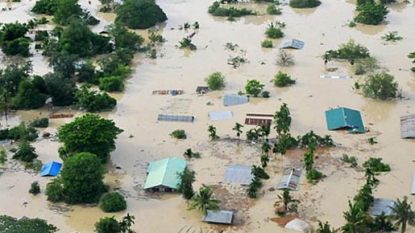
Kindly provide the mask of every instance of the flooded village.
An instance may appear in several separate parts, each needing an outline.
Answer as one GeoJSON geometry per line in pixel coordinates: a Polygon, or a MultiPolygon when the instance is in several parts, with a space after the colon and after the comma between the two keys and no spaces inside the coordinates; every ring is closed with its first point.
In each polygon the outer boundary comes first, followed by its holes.
{"type": "MultiPolygon", "coordinates": [[[[371,201],[367,215],[394,214],[391,210],[398,200],[413,203],[414,148],[415,76],[413,60],[407,56],[415,51],[415,5],[413,1],[386,4],[388,12],[385,19],[376,26],[355,22],[357,1],[348,0],[323,1],[314,8],[292,8],[287,0],[275,5],[281,12],[273,16],[266,11],[270,3],[250,1],[220,4],[226,7],[246,8],[257,14],[230,18],[211,15],[208,10],[215,1],[177,0],[156,0],[168,19],[148,29],[128,29],[144,38],[143,45],[147,45],[153,32],[165,39],[148,50],[135,53],[130,62],[131,73],[123,79],[124,91],[107,92],[117,102],[113,110],[94,112],[102,119],[111,120],[120,130],[114,138],[115,147],[103,165],[103,183],[110,193],[119,193],[126,201],[126,210],[105,213],[98,202],[90,204],[71,204],[49,201],[45,187],[56,177],[60,177],[65,166],[59,151],[62,146],[69,147],[58,133],[63,127],[85,116],[88,111],[78,105],[56,106],[47,101],[42,107],[32,110],[2,110],[0,130],[10,129],[24,122],[28,124],[36,119],[48,117],[49,125],[45,128],[37,128],[39,137],[31,142],[42,165],[52,162],[63,165],[42,177],[40,170],[26,169],[23,162],[13,158],[20,140],[0,140],[8,159],[0,167],[0,214],[19,219],[23,217],[43,219],[58,228],[57,232],[96,232],[96,222],[108,216],[120,221],[127,214],[135,217],[131,231],[144,233],[161,232],[253,232],[257,233],[280,232],[373,232],[355,229],[351,220],[345,219],[353,204],[359,203],[362,187],[371,187],[371,201]],[[218,200],[219,212],[207,210],[210,216],[196,208],[191,210],[193,199],[186,200],[176,191],[179,180],[177,174],[185,168],[195,172],[193,187],[196,196],[210,188],[212,199],[218,200]],[[372,98],[365,90],[369,76],[385,73],[394,77],[396,92],[393,98],[372,98]],[[351,42],[367,48],[367,55],[374,59],[369,65],[337,57],[340,53],[332,52],[351,42]],[[371,157],[389,166],[390,171],[369,173],[367,163],[371,157]],[[224,82],[216,91],[209,87],[209,77],[215,73],[220,74],[224,82]],[[281,87],[275,83],[278,72],[289,75],[295,83],[281,87]],[[282,29],[283,37],[270,39],[266,34],[271,24],[282,29]],[[248,94],[246,86],[252,79],[261,83],[259,93],[248,94]],[[34,196],[28,192],[34,181],[39,183],[40,193],[34,196]],[[268,174],[268,179],[258,178],[253,172],[252,166],[268,174]],[[297,144],[281,146],[283,138],[294,138],[297,144]],[[402,39],[386,41],[385,36],[393,32],[402,39]],[[278,125],[283,116],[289,118],[288,128],[278,125]],[[195,48],[181,48],[186,37],[195,48]],[[319,231],[319,224],[329,223],[329,231],[319,231]],[[252,180],[262,183],[251,193],[252,180]],[[374,207],[374,203],[384,205],[379,214],[374,207]],[[314,179],[310,171],[320,172],[321,177],[314,179]],[[180,139],[174,138],[175,131],[186,135],[180,139]],[[265,39],[271,43],[270,49],[262,45],[265,39]],[[285,205],[287,191],[291,202],[285,205]],[[367,72],[356,72],[361,65],[367,72]]],[[[32,13],[36,1],[23,0],[19,2],[0,1],[0,23],[27,22],[34,18],[46,17],[50,22],[30,30],[26,35],[33,39],[36,30],[52,31],[55,26],[51,16],[32,13]]],[[[32,76],[43,76],[56,70],[34,42],[30,44],[31,57],[23,58],[0,53],[2,70],[13,62],[30,60],[33,68],[32,76]]],[[[96,34],[105,35],[118,16],[113,12],[101,12],[102,2],[81,0],[77,3],[100,22],[88,28],[96,34]]],[[[405,232],[415,232],[415,226],[408,225],[405,232]]],[[[75,64],[85,64],[87,59],[81,58],[75,64]]],[[[89,89],[102,91],[92,84],[89,89]]],[[[103,136],[92,133],[89,138],[103,136]]],[[[97,57],[91,59],[98,67],[97,57]]]]}

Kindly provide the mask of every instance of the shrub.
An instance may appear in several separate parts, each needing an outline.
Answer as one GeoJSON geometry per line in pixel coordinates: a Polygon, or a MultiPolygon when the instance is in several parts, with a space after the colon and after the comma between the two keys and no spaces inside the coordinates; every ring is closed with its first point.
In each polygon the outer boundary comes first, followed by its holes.
{"type": "Polygon", "coordinates": [[[40,193],[40,187],[38,181],[34,181],[36,182],[31,183],[31,188],[30,186],[29,193],[35,195],[36,195],[40,193]]]}
{"type": "Polygon", "coordinates": [[[217,1],[216,1],[212,3],[212,4],[208,9],[208,13],[213,15],[214,16],[228,17],[228,20],[232,20],[235,17],[239,17],[247,15],[255,15],[255,12],[252,11],[245,8],[239,9],[238,9],[234,7],[225,8],[221,7],[219,2],[217,1]]]}
{"type": "Polygon", "coordinates": [[[49,119],[47,118],[40,118],[39,120],[39,118],[34,120],[27,126],[32,127],[43,128],[47,128],[49,124],[49,119]]]}
{"type": "Polygon", "coordinates": [[[383,100],[392,99],[397,97],[400,96],[400,92],[398,89],[398,83],[394,81],[394,76],[391,75],[384,72],[380,73],[378,73],[373,75],[369,75],[366,79],[364,83],[362,88],[364,96],[370,98],[383,100]]]}
{"type": "Polygon", "coordinates": [[[104,77],[99,79],[99,86],[100,90],[103,90],[109,92],[119,92],[123,91],[124,87],[124,85],[120,77],[115,76],[111,76],[109,77],[104,77]]]}
{"type": "Polygon", "coordinates": [[[365,168],[370,168],[372,171],[377,172],[387,172],[391,171],[390,165],[382,163],[382,158],[370,158],[361,165],[365,168]]]}
{"type": "Polygon", "coordinates": [[[95,91],[88,91],[86,87],[84,85],[82,88],[77,91],[75,95],[77,99],[77,105],[80,107],[84,108],[86,111],[91,112],[99,112],[104,111],[111,110],[116,106],[117,102],[114,98],[110,97],[107,93],[98,93],[95,91]]]}
{"type": "Polygon", "coordinates": [[[402,37],[398,35],[398,32],[396,31],[391,31],[393,32],[389,32],[380,38],[383,40],[388,41],[392,41],[394,42],[398,40],[402,40],[402,37]]]}
{"type": "Polygon", "coordinates": [[[100,207],[104,212],[116,212],[121,211],[126,209],[127,205],[127,204],[124,197],[120,194],[117,192],[112,192],[114,193],[109,193],[104,195],[101,200],[100,207]]]}
{"type": "Polygon", "coordinates": [[[261,43],[261,47],[266,48],[273,48],[273,42],[270,40],[265,39],[265,41],[264,39],[261,43]]]}
{"type": "Polygon", "coordinates": [[[169,135],[177,139],[186,139],[187,137],[186,132],[185,134],[185,130],[179,129],[178,129],[174,131],[169,135]]]}
{"type": "Polygon", "coordinates": [[[358,166],[357,162],[357,158],[354,156],[350,156],[350,158],[347,154],[343,154],[341,158],[340,159],[341,161],[345,163],[349,163],[351,167],[356,167],[358,166]]]}
{"type": "Polygon", "coordinates": [[[318,180],[324,177],[324,175],[320,172],[313,168],[311,170],[307,171],[306,176],[306,177],[309,182],[318,180]]]}
{"type": "Polygon", "coordinates": [[[318,6],[322,3],[318,0],[290,0],[289,5],[294,8],[313,8],[318,6]]]}
{"type": "Polygon", "coordinates": [[[112,216],[113,217],[108,217],[102,218],[97,222],[95,224],[95,231],[98,233],[116,233],[121,232],[121,228],[119,222],[112,216]]]}
{"type": "Polygon", "coordinates": [[[245,90],[247,94],[252,95],[255,97],[257,97],[261,92],[265,85],[260,83],[259,81],[254,79],[255,80],[248,80],[245,86],[245,90]]]}
{"type": "Polygon", "coordinates": [[[284,34],[281,29],[282,27],[281,25],[277,24],[275,24],[271,22],[268,26],[268,27],[265,32],[265,35],[269,38],[274,38],[272,39],[281,38],[285,35],[284,34]]]}
{"type": "Polygon", "coordinates": [[[37,41],[43,41],[44,39],[49,37],[49,36],[48,32],[43,30],[38,30],[40,31],[36,31],[35,37],[34,40],[37,41]]]}
{"type": "Polygon", "coordinates": [[[36,172],[40,172],[43,165],[41,161],[36,159],[31,162],[23,162],[23,163],[25,170],[32,170],[36,172]]]}
{"type": "Polygon", "coordinates": [[[354,21],[350,21],[348,25],[350,28],[351,26],[351,28],[356,26],[356,23],[354,21]]]}
{"type": "Polygon", "coordinates": [[[326,64],[329,60],[334,59],[344,59],[350,62],[351,65],[354,65],[355,61],[360,59],[369,58],[370,54],[368,50],[365,46],[355,43],[355,41],[351,39],[345,44],[340,45],[338,50],[330,50],[326,51],[324,55],[322,57],[326,64]]]}
{"type": "Polygon", "coordinates": [[[276,62],[278,66],[283,67],[287,67],[291,66],[295,64],[293,56],[285,51],[286,50],[280,50],[277,56],[277,60],[276,62]]]}
{"type": "Polygon", "coordinates": [[[268,5],[267,9],[267,13],[270,15],[281,15],[282,13],[281,9],[279,8],[277,8],[276,4],[271,4],[269,5],[268,5]]]}
{"type": "Polygon", "coordinates": [[[262,167],[257,166],[253,165],[251,171],[252,174],[256,177],[262,179],[267,179],[271,178],[269,176],[262,167]]]}
{"type": "Polygon", "coordinates": [[[381,23],[386,17],[386,16],[389,12],[389,11],[385,5],[381,3],[376,3],[373,1],[367,1],[366,3],[357,6],[355,10],[359,12],[358,14],[354,19],[354,21],[365,24],[370,25],[377,25],[381,23]]]}
{"type": "Polygon", "coordinates": [[[7,155],[5,151],[1,149],[0,150],[0,164],[4,164],[7,160],[7,155]]]}
{"type": "Polygon", "coordinates": [[[219,72],[214,72],[205,79],[206,82],[208,87],[212,90],[219,90],[225,87],[225,78],[223,74],[219,72]]]}
{"type": "Polygon", "coordinates": [[[22,140],[19,145],[17,151],[14,153],[13,158],[13,159],[17,159],[24,162],[31,162],[36,158],[39,156],[35,153],[35,148],[31,146],[29,142],[25,140],[22,140]]]}
{"type": "Polygon", "coordinates": [[[280,71],[275,75],[273,82],[274,80],[274,86],[283,87],[289,86],[295,84],[296,82],[295,80],[291,79],[291,77],[287,74],[280,71]]]}
{"type": "Polygon", "coordinates": [[[179,48],[189,48],[191,50],[196,50],[197,48],[192,42],[191,38],[187,37],[185,37],[180,41],[179,42],[179,48]]]}
{"type": "Polygon", "coordinates": [[[358,75],[360,75],[372,72],[379,68],[378,62],[376,58],[372,57],[366,57],[361,59],[360,58],[357,62],[357,65],[355,70],[355,74],[358,75]]]}
{"type": "Polygon", "coordinates": [[[63,190],[63,186],[59,177],[52,179],[51,182],[47,183],[45,193],[47,197],[47,200],[54,203],[62,201],[64,199],[63,190]]]}
{"type": "Polygon", "coordinates": [[[270,92],[268,91],[263,91],[261,94],[263,98],[269,98],[270,96],[270,92]]]}

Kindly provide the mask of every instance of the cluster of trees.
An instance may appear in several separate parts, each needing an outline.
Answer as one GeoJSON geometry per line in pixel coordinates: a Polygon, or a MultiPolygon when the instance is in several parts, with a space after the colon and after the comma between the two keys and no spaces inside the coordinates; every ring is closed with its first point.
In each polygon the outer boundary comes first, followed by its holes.
{"type": "Polygon", "coordinates": [[[166,15],[161,8],[157,5],[155,1],[151,0],[124,0],[123,3],[115,7],[115,12],[117,15],[114,23],[120,23],[132,29],[145,29],[149,28],[167,20],[167,16],[166,15]]]}
{"type": "Polygon", "coordinates": [[[401,90],[399,88],[398,83],[394,80],[394,76],[391,75],[385,72],[382,72],[367,76],[362,86],[362,90],[365,97],[382,100],[394,99],[402,96],[401,90]]]}
{"type": "Polygon", "coordinates": [[[127,213],[127,215],[123,217],[120,221],[118,221],[113,217],[115,216],[102,218],[97,222],[95,224],[95,232],[100,233],[133,233],[135,232],[131,229],[132,225],[136,222],[134,222],[135,217],[127,213]]]}
{"type": "Polygon", "coordinates": [[[276,39],[284,37],[284,33],[282,30],[284,27],[285,29],[286,24],[282,22],[276,21],[275,23],[273,22],[269,23],[267,28],[265,32],[265,34],[268,38],[275,39],[276,39]]]}
{"type": "Polygon", "coordinates": [[[269,158],[264,156],[265,157],[261,157],[261,161],[262,167],[260,167],[253,165],[251,171],[251,172],[254,177],[248,187],[247,192],[248,196],[251,198],[256,198],[259,190],[263,185],[261,179],[265,179],[265,180],[270,178],[268,174],[265,172],[264,168],[266,167],[267,163],[268,160],[269,162],[269,158]]]}
{"type": "Polygon", "coordinates": [[[249,15],[256,15],[256,13],[246,8],[239,9],[235,7],[228,7],[230,8],[221,7],[221,3],[217,1],[216,1],[212,3],[212,4],[208,9],[208,13],[214,15],[212,16],[228,17],[228,20],[232,21],[235,17],[239,17],[249,15]]]}
{"type": "Polygon", "coordinates": [[[5,215],[0,215],[0,232],[7,233],[29,232],[34,233],[51,233],[58,232],[58,228],[52,224],[48,224],[45,220],[37,218],[29,219],[31,218],[24,217],[20,219],[5,215]]]}
{"type": "Polygon", "coordinates": [[[28,27],[24,24],[16,22],[17,23],[10,23],[2,25],[0,32],[0,46],[4,54],[9,55],[20,55],[27,58],[30,54],[29,47],[31,40],[25,35],[28,31],[28,27]]]}
{"type": "Polygon", "coordinates": [[[333,59],[338,59],[347,60],[352,66],[358,60],[370,57],[370,55],[369,51],[365,46],[358,44],[352,39],[350,39],[347,43],[343,44],[341,44],[337,50],[329,50],[325,52],[325,53],[322,57],[324,61],[325,65],[326,63],[333,59]]]}
{"type": "MultiPolygon", "coordinates": [[[[63,143],[63,147],[59,148],[59,152],[60,156],[63,160],[63,167],[58,177],[54,178],[46,187],[46,191],[47,199],[52,202],[58,202],[63,201],[70,204],[97,203],[100,199],[101,195],[108,190],[103,181],[104,171],[103,166],[107,161],[110,152],[115,149],[115,140],[122,130],[115,126],[114,121],[105,119],[98,116],[88,114],[77,118],[72,122],[68,123],[59,128],[58,133],[58,140],[63,143]]],[[[121,200],[117,194],[109,194],[104,198],[109,200],[104,201],[101,207],[105,211],[114,211],[117,209],[126,209],[122,197],[121,200]]]]}

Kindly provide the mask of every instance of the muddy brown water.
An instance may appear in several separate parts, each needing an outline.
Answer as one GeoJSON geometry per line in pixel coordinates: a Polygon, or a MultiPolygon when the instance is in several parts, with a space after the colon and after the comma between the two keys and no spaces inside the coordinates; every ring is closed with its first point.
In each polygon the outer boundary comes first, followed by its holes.
{"type": "MultiPolygon", "coordinates": [[[[211,1],[198,1],[164,0],[158,2],[170,19],[156,28],[168,40],[157,49],[160,58],[150,60],[140,53],[134,60],[134,72],[126,82],[126,91],[122,94],[115,94],[118,104],[115,110],[101,115],[114,120],[124,131],[117,139],[117,148],[112,154],[105,182],[127,197],[128,207],[126,211],[114,214],[105,214],[96,207],[71,206],[59,212],[47,202],[44,193],[34,198],[27,193],[31,182],[39,180],[43,191],[49,179],[25,172],[19,165],[11,161],[6,166],[6,171],[0,176],[1,214],[44,218],[59,228],[61,232],[93,232],[95,223],[100,217],[113,216],[120,218],[128,212],[136,217],[134,228],[137,232],[180,232],[193,231],[214,232],[214,226],[200,222],[201,214],[196,211],[188,211],[186,203],[179,195],[150,196],[140,190],[146,178],[146,167],[148,162],[168,157],[181,157],[186,148],[202,152],[202,159],[188,161],[189,167],[197,172],[197,180],[194,185],[196,190],[203,185],[214,185],[221,181],[227,164],[259,165],[260,151],[253,146],[224,141],[213,143],[209,141],[207,129],[210,124],[216,126],[220,138],[235,137],[235,132],[231,130],[236,122],[244,122],[245,113],[274,113],[283,102],[288,103],[293,119],[291,130],[293,135],[303,134],[313,129],[317,134],[329,134],[340,146],[322,155],[337,160],[344,153],[357,157],[360,163],[371,156],[383,158],[392,168],[392,172],[380,176],[381,183],[374,192],[375,197],[395,199],[408,195],[411,202],[415,200],[409,193],[413,168],[413,158],[414,141],[400,139],[399,116],[414,113],[414,75],[410,73],[411,62],[407,57],[408,52],[415,51],[413,24],[415,17],[415,3],[393,5],[385,23],[378,26],[359,25],[353,28],[348,28],[348,23],[355,15],[353,1],[324,1],[317,9],[294,10],[284,4],[281,16],[265,16],[266,5],[257,5],[245,3],[239,5],[259,11],[259,16],[247,16],[232,22],[206,14],[211,1]],[[321,79],[320,74],[327,74],[321,55],[327,50],[337,48],[339,44],[346,43],[350,38],[366,46],[384,69],[395,76],[405,96],[403,100],[382,102],[364,98],[352,88],[355,81],[361,81],[365,77],[354,76],[352,68],[347,63],[331,61],[326,66],[338,68],[333,74],[351,74],[354,79],[321,79]],[[306,42],[303,50],[288,50],[294,57],[296,65],[281,69],[276,66],[277,49],[262,49],[260,44],[265,38],[264,32],[268,24],[277,20],[286,23],[284,39],[298,39],[306,42]],[[365,124],[372,131],[361,135],[352,135],[326,129],[324,111],[338,106],[342,106],[360,110],[365,124]],[[271,99],[253,99],[247,104],[228,107],[222,105],[222,94],[242,91],[248,79],[256,79],[265,84],[265,89],[271,93],[271,99]],[[221,71],[226,77],[226,87],[224,91],[211,92],[201,96],[195,93],[196,86],[204,85],[204,78],[214,71],[221,71]],[[197,52],[177,49],[178,42],[194,30],[179,30],[179,24],[199,22],[200,27],[192,41],[198,47],[197,52]],[[275,88],[270,81],[279,70],[289,73],[297,82],[294,86],[286,88],[275,88]],[[195,123],[157,122],[157,114],[175,114],[195,116],[195,123]],[[233,114],[233,119],[211,122],[208,117],[208,112],[215,110],[230,110],[233,114]],[[381,36],[390,31],[398,31],[404,40],[393,43],[381,41],[381,36]],[[228,58],[242,54],[249,61],[236,69],[226,63],[228,58]],[[181,141],[170,138],[169,133],[178,128],[185,129],[189,139],[181,141]],[[184,95],[152,95],[152,90],[184,89],[184,95]],[[224,45],[229,42],[239,44],[236,51],[228,51],[224,45]],[[369,145],[367,139],[375,136],[379,144],[369,145]]],[[[298,191],[292,193],[301,199],[299,210],[300,217],[316,225],[315,219],[328,222],[335,228],[344,225],[343,212],[347,210],[347,200],[351,200],[363,182],[363,173],[343,166],[320,165],[316,161],[316,166],[329,176],[316,185],[310,185],[302,178],[298,191]]],[[[266,181],[261,196],[253,206],[237,217],[244,218],[244,226],[226,228],[224,232],[287,232],[268,219],[275,217],[273,205],[277,198],[278,191],[269,191],[279,180],[284,163],[278,157],[272,159],[270,169],[271,179],[266,181]]],[[[9,7],[13,10],[0,11],[0,21],[4,23],[17,21],[24,22],[35,16],[29,11],[34,2],[24,0],[20,3],[0,2],[0,8],[9,7]]],[[[33,143],[42,161],[59,160],[57,152],[59,143],[51,139],[44,139],[33,143]]],[[[99,1],[80,1],[81,5],[103,21],[92,29],[96,32],[105,30],[105,26],[114,20],[114,14],[97,13],[99,1]]],[[[13,125],[48,114],[50,109],[46,108],[40,111],[17,112],[10,117],[8,124],[13,125]]],[[[35,74],[44,74],[50,71],[46,60],[35,51],[32,60],[35,74]]],[[[51,120],[51,126],[43,131],[55,133],[56,128],[72,119],[51,120]]],[[[146,36],[147,30],[137,31],[141,35],[146,36]]],[[[9,62],[2,54],[2,64],[9,62]]],[[[282,40],[273,40],[277,47],[282,40]]],[[[244,126],[244,132],[252,127],[244,126]]],[[[5,118],[0,122],[5,125],[5,118]]]]}

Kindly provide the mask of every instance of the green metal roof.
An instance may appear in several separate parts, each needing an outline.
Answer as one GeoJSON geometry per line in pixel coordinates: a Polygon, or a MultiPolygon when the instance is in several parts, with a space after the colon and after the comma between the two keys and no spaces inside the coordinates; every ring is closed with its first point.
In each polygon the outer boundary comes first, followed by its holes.
{"type": "Polygon", "coordinates": [[[325,113],[327,125],[328,130],[347,129],[351,133],[364,133],[365,131],[363,124],[363,123],[360,112],[356,110],[351,109],[341,107],[343,108],[338,108],[325,111],[325,113]]]}
{"type": "Polygon", "coordinates": [[[185,169],[186,165],[186,161],[182,159],[174,158],[166,158],[158,161],[150,162],[147,171],[148,175],[144,185],[144,189],[155,187],[160,185],[176,189],[179,182],[179,177],[178,179],[177,173],[181,172],[185,169]]]}

